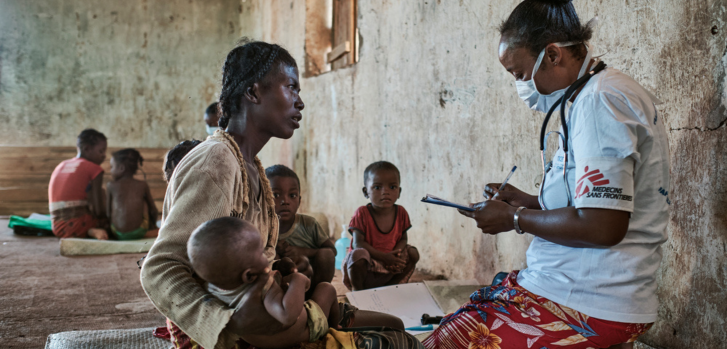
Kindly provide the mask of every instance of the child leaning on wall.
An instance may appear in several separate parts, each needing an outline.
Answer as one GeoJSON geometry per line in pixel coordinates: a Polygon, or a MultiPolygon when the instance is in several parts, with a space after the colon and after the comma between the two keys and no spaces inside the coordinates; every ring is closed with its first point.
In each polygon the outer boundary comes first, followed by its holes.
{"type": "Polygon", "coordinates": [[[407,233],[411,226],[407,211],[401,206],[396,204],[401,192],[400,183],[400,173],[397,167],[390,162],[380,161],[371,164],[364,170],[364,184],[363,193],[370,203],[357,209],[349,224],[349,230],[353,236],[350,253],[344,259],[342,267],[344,284],[351,290],[360,290],[408,282],[419,259],[419,254],[416,248],[407,244],[408,240],[407,233]]]}
{"type": "Polygon", "coordinates": [[[276,206],[275,210],[279,218],[279,237],[276,252],[280,258],[287,257],[295,262],[299,271],[312,279],[311,289],[315,289],[316,285],[325,282],[331,282],[335,272],[335,260],[336,252],[334,243],[330,239],[328,232],[325,232],[315,218],[307,215],[296,213],[301,203],[300,191],[300,182],[296,172],[283,165],[274,165],[266,169],[265,173],[270,182],[276,206]]]}
{"type": "Polygon", "coordinates": [[[84,129],[77,138],[77,154],[75,158],[63,161],[53,171],[49,185],[49,208],[52,219],[52,233],[61,238],[81,238],[90,237],[102,240],[109,239],[105,227],[108,223],[106,217],[102,184],[104,171],[100,166],[106,158],[107,140],[104,134],[93,129],[84,129]]]}
{"type": "Polygon", "coordinates": [[[156,225],[158,212],[147,182],[133,178],[139,167],[143,163],[143,159],[138,151],[134,149],[128,148],[112,153],[110,172],[113,180],[107,184],[107,200],[109,216],[111,222],[110,229],[113,236],[119,240],[131,240],[145,238],[156,237],[158,232],[156,225]],[[146,216],[144,211],[145,205],[147,210],[146,216]]]}

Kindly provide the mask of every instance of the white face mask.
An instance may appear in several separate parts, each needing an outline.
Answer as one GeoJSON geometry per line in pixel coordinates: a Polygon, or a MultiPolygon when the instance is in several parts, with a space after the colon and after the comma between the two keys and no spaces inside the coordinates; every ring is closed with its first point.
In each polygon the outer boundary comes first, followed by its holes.
{"type": "Polygon", "coordinates": [[[216,130],[221,129],[218,127],[212,127],[206,124],[205,125],[207,134],[209,135],[213,135],[216,130]]]}
{"type": "MultiPolygon", "coordinates": [[[[545,51],[545,47],[540,53],[533,68],[530,80],[526,81],[516,81],[516,87],[519,96],[531,109],[542,112],[547,112],[564,94],[568,87],[555,91],[548,95],[544,95],[538,92],[534,82],[534,77],[537,72],[544,57],[545,51]]],[[[554,43],[560,47],[566,47],[580,44],[584,44],[587,50],[587,54],[579,73],[578,78],[584,75],[592,57],[589,45],[579,42],[567,42],[563,43],[554,43]]]]}

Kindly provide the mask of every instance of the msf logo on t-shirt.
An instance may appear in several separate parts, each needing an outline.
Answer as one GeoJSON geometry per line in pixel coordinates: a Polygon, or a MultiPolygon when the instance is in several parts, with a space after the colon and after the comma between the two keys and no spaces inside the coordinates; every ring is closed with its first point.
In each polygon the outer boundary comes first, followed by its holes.
{"type": "Polygon", "coordinates": [[[594,187],[603,186],[608,184],[611,182],[607,179],[604,179],[604,175],[597,169],[590,171],[587,165],[584,170],[585,173],[577,182],[575,200],[586,194],[592,191],[594,187]]]}

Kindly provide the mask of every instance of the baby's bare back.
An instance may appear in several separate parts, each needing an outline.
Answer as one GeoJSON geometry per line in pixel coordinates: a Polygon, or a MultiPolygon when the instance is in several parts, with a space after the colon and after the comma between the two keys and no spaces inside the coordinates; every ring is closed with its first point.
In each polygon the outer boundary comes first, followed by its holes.
{"type": "Polygon", "coordinates": [[[128,178],[125,178],[109,183],[107,190],[109,191],[111,211],[111,222],[118,231],[125,232],[130,232],[140,227],[144,218],[144,213],[146,206],[145,198],[147,185],[146,182],[128,178]]]}
{"type": "MultiPolygon", "coordinates": [[[[253,293],[238,306],[237,310],[249,315],[241,327],[245,329],[241,336],[246,342],[258,348],[286,348],[302,342],[308,342],[309,338],[309,332],[307,326],[307,313],[304,307],[292,326],[286,328],[270,314],[265,307],[262,295],[263,290],[262,287],[255,287],[251,292],[253,293]]],[[[272,282],[270,291],[266,292],[266,297],[272,293],[273,289],[280,289],[280,285],[276,282],[272,282]]]]}

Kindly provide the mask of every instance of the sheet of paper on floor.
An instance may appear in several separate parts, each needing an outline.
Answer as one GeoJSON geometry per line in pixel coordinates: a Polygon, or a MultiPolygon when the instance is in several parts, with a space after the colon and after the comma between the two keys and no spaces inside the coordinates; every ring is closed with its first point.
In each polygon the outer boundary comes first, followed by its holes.
{"type": "MultiPolygon", "coordinates": [[[[350,303],[360,309],[383,312],[399,317],[407,328],[421,325],[421,316],[426,313],[432,316],[443,316],[444,314],[437,304],[424,283],[409,283],[366,290],[350,292],[345,295],[350,303]]],[[[416,334],[423,331],[409,331],[409,333],[416,334]]]]}
{"type": "Polygon", "coordinates": [[[469,301],[470,294],[483,287],[480,282],[474,279],[468,280],[425,280],[424,283],[428,288],[434,299],[442,310],[446,313],[451,313],[456,311],[462,305],[469,301]]]}

